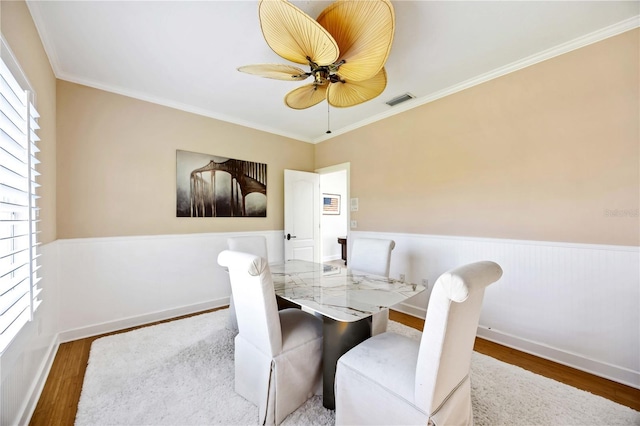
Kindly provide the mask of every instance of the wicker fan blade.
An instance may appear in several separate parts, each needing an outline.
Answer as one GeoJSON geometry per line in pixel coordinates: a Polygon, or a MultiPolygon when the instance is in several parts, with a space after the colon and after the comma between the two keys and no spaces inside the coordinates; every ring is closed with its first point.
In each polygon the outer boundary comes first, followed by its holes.
{"type": "Polygon", "coordinates": [[[293,66],[277,64],[255,64],[239,67],[238,71],[267,78],[289,81],[298,81],[306,79],[308,77],[302,69],[293,66]]]}
{"type": "Polygon", "coordinates": [[[388,57],[393,40],[395,27],[395,16],[393,7],[389,0],[339,0],[326,8],[320,15],[317,20],[334,38],[338,44],[340,51],[340,56],[346,63],[339,68],[339,74],[345,78],[354,81],[362,81],[374,77],[384,65],[388,57]]]}
{"type": "Polygon", "coordinates": [[[372,99],[381,94],[385,89],[387,81],[386,71],[383,67],[373,78],[362,81],[352,81],[345,79],[345,83],[340,82],[331,84],[327,91],[327,99],[330,105],[340,108],[354,106],[372,99]]]}
{"type": "Polygon", "coordinates": [[[306,109],[319,103],[326,99],[327,90],[328,84],[321,85],[313,84],[306,85],[293,90],[285,96],[285,104],[289,107],[295,109],[306,109]]]}
{"type": "Polygon", "coordinates": [[[301,64],[309,64],[307,57],[319,65],[329,65],[335,62],[339,54],[339,48],[330,33],[317,22],[295,6],[285,0],[261,0],[259,7],[259,16],[263,35],[268,44],[276,54],[290,61],[301,64]]]}

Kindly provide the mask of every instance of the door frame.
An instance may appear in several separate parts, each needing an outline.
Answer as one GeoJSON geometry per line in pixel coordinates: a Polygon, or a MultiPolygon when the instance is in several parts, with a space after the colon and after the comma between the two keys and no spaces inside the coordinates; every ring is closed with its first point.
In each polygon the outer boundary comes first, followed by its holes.
{"type": "MultiPolygon", "coordinates": [[[[345,202],[347,203],[346,215],[347,225],[347,246],[349,246],[351,229],[350,222],[350,215],[351,207],[350,199],[351,201],[350,190],[350,162],[346,162],[330,166],[319,168],[314,171],[316,173],[320,175],[332,173],[342,171],[346,171],[346,198],[345,202]]],[[[321,226],[320,231],[320,255],[322,258],[323,248],[323,230],[321,226]]],[[[320,209],[323,207],[320,205],[320,209]]],[[[320,192],[322,193],[322,188],[320,192]]]]}

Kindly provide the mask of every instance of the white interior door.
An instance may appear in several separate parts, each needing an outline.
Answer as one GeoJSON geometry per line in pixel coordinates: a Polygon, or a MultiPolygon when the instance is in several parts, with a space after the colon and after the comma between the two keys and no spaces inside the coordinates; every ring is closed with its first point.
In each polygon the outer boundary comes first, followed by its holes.
{"type": "Polygon", "coordinates": [[[292,170],[284,170],[284,197],[285,201],[284,218],[284,252],[285,260],[295,259],[320,262],[320,183],[319,174],[292,170]]]}

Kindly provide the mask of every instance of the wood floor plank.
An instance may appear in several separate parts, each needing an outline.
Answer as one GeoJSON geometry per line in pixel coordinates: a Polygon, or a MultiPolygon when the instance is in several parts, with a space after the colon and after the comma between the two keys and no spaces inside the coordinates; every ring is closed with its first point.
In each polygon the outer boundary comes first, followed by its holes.
{"type": "MultiPolygon", "coordinates": [[[[30,422],[30,426],[47,426],[51,425],[70,426],[74,424],[76,413],[92,342],[98,338],[131,330],[139,327],[65,343],[60,345],[42,393],[30,422]]],[[[640,390],[605,379],[488,341],[477,338],[474,347],[476,351],[510,364],[519,366],[535,373],[587,391],[640,411],[640,390]]],[[[390,319],[419,330],[423,329],[425,320],[395,311],[390,311],[390,319]]],[[[170,321],[170,320],[156,322],[150,325],[170,321]]],[[[186,315],[175,319],[189,317],[186,315]]]]}

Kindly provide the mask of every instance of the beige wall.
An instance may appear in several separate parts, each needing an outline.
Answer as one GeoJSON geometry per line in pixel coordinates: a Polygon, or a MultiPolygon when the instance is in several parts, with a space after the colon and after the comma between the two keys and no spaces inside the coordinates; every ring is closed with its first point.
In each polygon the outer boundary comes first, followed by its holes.
{"type": "Polygon", "coordinates": [[[41,151],[38,156],[41,162],[37,169],[41,175],[37,180],[41,187],[37,190],[41,198],[39,202],[41,208],[40,215],[41,222],[38,226],[41,232],[40,239],[44,244],[56,240],[56,80],[29,11],[25,3],[21,1],[0,1],[1,14],[0,29],[36,94],[36,107],[41,116],[39,123],[41,129],[37,132],[42,141],[38,144],[41,151]]]}
{"type": "Polygon", "coordinates": [[[282,169],[310,170],[344,162],[351,162],[351,194],[360,199],[360,211],[352,213],[359,230],[400,232],[630,245],[640,245],[637,211],[639,204],[639,30],[635,30],[508,75],[313,146],[293,140],[62,81],[56,82],[25,2],[1,2],[1,30],[37,93],[37,108],[41,114],[40,149],[41,241],[48,242],[61,238],[282,229],[282,169]],[[189,219],[175,217],[175,149],[187,150],[268,163],[268,218],[189,219]]]}
{"type": "Polygon", "coordinates": [[[491,81],[340,136],[316,146],[316,168],[349,161],[351,165],[351,196],[359,198],[359,211],[351,214],[361,230],[625,245],[639,245],[639,58],[639,30],[634,30],[491,81]]]}
{"type": "Polygon", "coordinates": [[[201,116],[64,81],[58,81],[57,89],[58,127],[58,238],[69,238],[269,230],[283,229],[283,169],[313,170],[313,145],[201,116]],[[177,149],[251,161],[268,163],[267,218],[176,218],[176,153],[177,149]]]}

